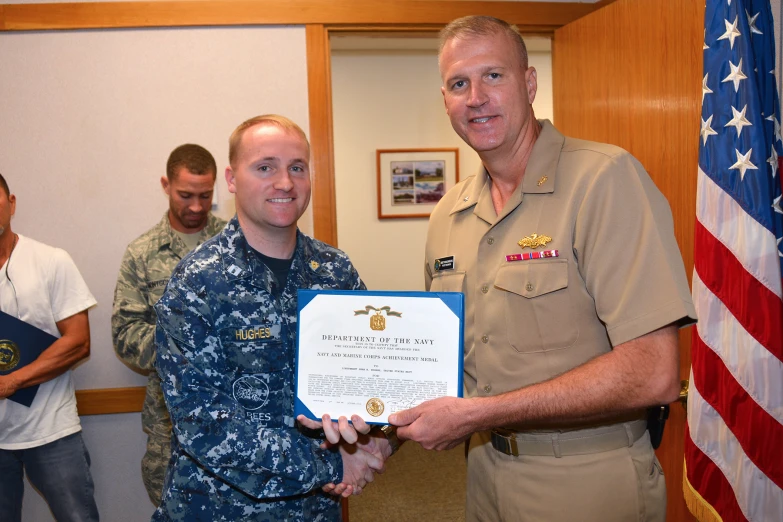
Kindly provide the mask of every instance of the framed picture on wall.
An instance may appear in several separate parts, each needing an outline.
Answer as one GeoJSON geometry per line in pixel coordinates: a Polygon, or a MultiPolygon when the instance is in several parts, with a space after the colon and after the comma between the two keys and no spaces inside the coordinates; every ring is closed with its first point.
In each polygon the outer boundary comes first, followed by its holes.
{"type": "Polygon", "coordinates": [[[378,219],[407,218],[427,218],[445,193],[459,181],[458,148],[424,148],[420,149],[377,149],[377,179],[378,219]]]}

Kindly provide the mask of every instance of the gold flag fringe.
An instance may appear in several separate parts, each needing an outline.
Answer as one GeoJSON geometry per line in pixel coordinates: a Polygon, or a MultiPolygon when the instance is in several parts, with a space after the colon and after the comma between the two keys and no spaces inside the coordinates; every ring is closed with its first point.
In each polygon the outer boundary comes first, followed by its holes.
{"type": "Polygon", "coordinates": [[[717,512],[693,487],[688,480],[686,464],[684,460],[683,467],[683,494],[686,505],[695,518],[700,522],[723,522],[721,517],[717,512]]]}

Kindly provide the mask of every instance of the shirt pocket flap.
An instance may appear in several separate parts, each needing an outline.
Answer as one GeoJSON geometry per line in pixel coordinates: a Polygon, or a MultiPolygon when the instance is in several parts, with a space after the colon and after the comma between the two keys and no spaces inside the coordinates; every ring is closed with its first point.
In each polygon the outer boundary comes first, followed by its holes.
{"type": "Polygon", "coordinates": [[[448,271],[434,274],[429,289],[430,292],[463,292],[463,284],[465,277],[465,271],[448,271]]]}
{"type": "Polygon", "coordinates": [[[494,282],[495,287],[529,299],[550,293],[568,287],[568,269],[567,260],[546,260],[548,261],[514,263],[504,266],[499,269],[494,282]]]}

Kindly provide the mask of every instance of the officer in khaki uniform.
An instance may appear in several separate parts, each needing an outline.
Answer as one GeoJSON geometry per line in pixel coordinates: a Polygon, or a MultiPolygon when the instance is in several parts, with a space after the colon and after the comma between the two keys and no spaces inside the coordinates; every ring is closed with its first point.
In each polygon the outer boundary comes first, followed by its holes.
{"type": "Polygon", "coordinates": [[[401,438],[416,440],[429,449],[447,449],[469,439],[467,521],[592,521],[665,520],[666,484],[646,431],[645,408],[674,401],[679,393],[677,328],[696,319],[681,258],[675,239],[669,205],[637,160],[618,147],[563,137],[548,121],[536,121],[532,108],[536,90],[536,71],[528,67],[525,46],[514,27],[490,17],[469,17],[452,22],[442,33],[440,63],[446,109],[458,134],[479,153],[485,169],[449,190],[431,216],[426,249],[426,283],[429,290],[465,292],[465,399],[447,398],[433,400],[389,418],[401,438]]]}
{"type": "Polygon", "coordinates": [[[212,155],[200,145],[186,144],[174,149],[169,156],[166,176],[161,177],[161,184],[169,199],[169,208],[159,223],[129,244],[122,260],[115,290],[112,318],[112,332],[116,354],[130,367],[148,373],[145,401],[142,413],[143,430],[148,434],[147,450],[142,460],[142,479],[152,502],[157,506],[160,501],[164,478],[171,454],[171,423],[161,389],[159,376],[155,369],[155,349],[154,340],[156,316],[153,306],[163,294],[171,274],[181,259],[198,245],[215,235],[225,226],[226,222],[210,213],[216,173],[216,164],[212,155]]]}

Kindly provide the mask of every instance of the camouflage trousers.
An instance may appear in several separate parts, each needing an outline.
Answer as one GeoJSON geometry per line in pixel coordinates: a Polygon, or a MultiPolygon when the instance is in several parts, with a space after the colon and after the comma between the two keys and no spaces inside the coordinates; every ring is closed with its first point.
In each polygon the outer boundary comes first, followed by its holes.
{"type": "Polygon", "coordinates": [[[159,506],[162,495],[163,485],[171,454],[171,441],[170,436],[165,436],[154,434],[148,434],[147,449],[141,463],[142,479],[149,496],[154,505],[159,506]]]}

